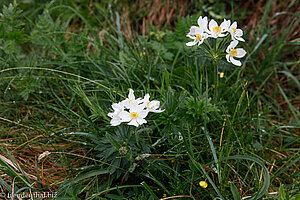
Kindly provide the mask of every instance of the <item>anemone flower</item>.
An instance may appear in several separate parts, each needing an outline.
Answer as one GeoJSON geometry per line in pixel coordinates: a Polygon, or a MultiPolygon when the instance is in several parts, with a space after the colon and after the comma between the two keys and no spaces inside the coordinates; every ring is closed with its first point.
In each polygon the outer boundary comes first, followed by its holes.
{"type": "Polygon", "coordinates": [[[235,65],[240,66],[241,66],[241,62],[238,60],[233,59],[236,57],[237,58],[241,58],[245,56],[246,55],[246,51],[242,48],[234,48],[237,46],[238,42],[239,41],[235,40],[234,41],[233,40],[227,48],[226,51],[227,53],[226,58],[228,62],[230,62],[235,65]]]}

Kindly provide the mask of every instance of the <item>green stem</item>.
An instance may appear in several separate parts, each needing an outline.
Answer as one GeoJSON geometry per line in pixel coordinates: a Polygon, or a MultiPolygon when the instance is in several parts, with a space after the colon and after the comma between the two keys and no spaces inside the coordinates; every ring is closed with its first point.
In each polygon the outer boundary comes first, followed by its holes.
{"type": "Polygon", "coordinates": [[[213,100],[213,104],[215,104],[217,99],[218,94],[217,89],[218,91],[218,86],[219,82],[218,77],[218,66],[215,60],[213,60],[214,72],[214,93],[213,100]]]}
{"type": "Polygon", "coordinates": [[[228,40],[231,36],[229,33],[228,36],[224,39],[222,41],[219,45],[218,47],[217,54],[219,55],[221,50],[223,50],[223,46],[227,43],[228,40]]]}
{"type": "Polygon", "coordinates": [[[214,53],[214,52],[212,48],[207,40],[204,40],[205,44],[209,47],[210,51],[210,53],[213,57],[214,53]]]}

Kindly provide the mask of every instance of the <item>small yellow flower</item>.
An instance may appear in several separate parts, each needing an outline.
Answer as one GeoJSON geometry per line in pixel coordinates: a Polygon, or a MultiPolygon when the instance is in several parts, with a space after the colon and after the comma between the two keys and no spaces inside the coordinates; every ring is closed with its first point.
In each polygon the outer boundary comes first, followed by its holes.
{"type": "Polygon", "coordinates": [[[163,194],[163,198],[166,198],[168,196],[165,194],[163,194]]]}
{"type": "Polygon", "coordinates": [[[221,72],[220,74],[220,78],[223,78],[224,76],[224,72],[221,72]]]}
{"type": "Polygon", "coordinates": [[[140,57],[147,55],[146,54],[146,52],[144,51],[140,53],[140,57]]]}
{"type": "Polygon", "coordinates": [[[209,185],[204,181],[200,181],[199,184],[201,187],[205,188],[209,185]]]}
{"type": "Polygon", "coordinates": [[[171,162],[174,163],[175,161],[175,159],[172,159],[171,162]]]}

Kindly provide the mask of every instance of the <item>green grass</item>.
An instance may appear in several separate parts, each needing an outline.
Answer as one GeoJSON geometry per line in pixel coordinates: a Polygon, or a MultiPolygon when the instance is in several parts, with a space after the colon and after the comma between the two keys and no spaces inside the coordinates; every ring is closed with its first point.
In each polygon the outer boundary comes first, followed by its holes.
{"type": "MultiPolygon", "coordinates": [[[[255,30],[245,32],[246,42],[241,45],[248,52],[240,68],[219,60],[218,71],[225,74],[216,87],[214,66],[203,49],[186,47],[188,28],[195,23],[199,15],[205,15],[205,7],[190,11],[190,17],[178,17],[175,26],[159,27],[150,27],[149,35],[143,36],[137,31],[130,38],[125,30],[129,22],[123,19],[122,10],[118,2],[92,3],[60,1],[48,3],[24,2],[14,6],[5,1],[0,20],[0,111],[0,133],[1,147],[0,168],[3,175],[0,179],[1,192],[18,194],[33,192],[57,192],[57,199],[158,199],[175,196],[185,199],[297,199],[299,187],[299,110],[299,69],[294,66],[299,65],[299,38],[294,38],[293,31],[299,24],[299,11],[290,14],[289,8],[297,7],[298,3],[292,1],[283,13],[288,19],[281,33],[275,31],[277,27],[269,22],[281,13],[271,16],[274,7],[271,0],[265,4],[264,13],[255,30]],[[147,116],[148,123],[137,128],[123,124],[117,127],[111,127],[106,113],[111,112],[111,103],[123,100],[128,94],[128,88],[133,88],[137,97],[149,93],[152,99],[160,100],[164,112],[147,116]],[[207,181],[208,188],[199,187],[199,181],[207,181]],[[39,160],[39,155],[48,150],[49,155],[39,160]],[[126,154],[119,153],[121,147],[127,150],[126,154]]],[[[242,20],[246,10],[236,11],[225,9],[239,5],[226,2],[217,2],[206,2],[209,7],[221,11],[223,17],[242,20]]],[[[135,11],[128,7],[132,26],[137,28],[144,13],[135,11]]],[[[210,18],[219,17],[209,9],[210,18]]],[[[129,6],[127,1],[122,4],[129,6]]]]}

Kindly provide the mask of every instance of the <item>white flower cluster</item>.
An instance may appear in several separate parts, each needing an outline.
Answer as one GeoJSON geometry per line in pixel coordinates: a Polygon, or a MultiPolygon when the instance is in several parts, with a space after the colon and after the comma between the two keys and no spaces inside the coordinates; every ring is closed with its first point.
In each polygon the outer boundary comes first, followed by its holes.
{"type": "Polygon", "coordinates": [[[187,46],[193,46],[197,44],[199,45],[203,43],[205,39],[209,38],[215,38],[227,36],[229,32],[233,41],[229,45],[226,50],[227,55],[226,56],[227,61],[230,62],[235,65],[240,66],[241,66],[241,62],[238,60],[234,59],[234,57],[238,58],[242,58],[246,55],[246,51],[244,49],[240,48],[234,48],[238,45],[238,41],[246,42],[245,41],[242,37],[243,36],[243,32],[242,30],[237,28],[237,22],[233,22],[232,25],[230,20],[223,19],[225,20],[219,26],[217,22],[213,19],[210,20],[209,25],[208,22],[208,18],[205,16],[203,19],[201,15],[198,19],[198,26],[192,26],[187,36],[188,37],[194,40],[194,41],[186,43],[187,46]]]}
{"type": "Polygon", "coordinates": [[[156,100],[150,101],[150,95],[146,94],[143,99],[139,98],[135,100],[134,91],[130,88],[128,98],[118,103],[113,103],[111,108],[115,111],[107,114],[111,118],[112,118],[110,122],[111,126],[117,126],[121,124],[123,122],[129,122],[128,125],[132,125],[137,127],[148,122],[144,119],[148,114],[149,112],[160,113],[164,111],[164,110],[159,109],[160,103],[161,102],[156,100]]]}

